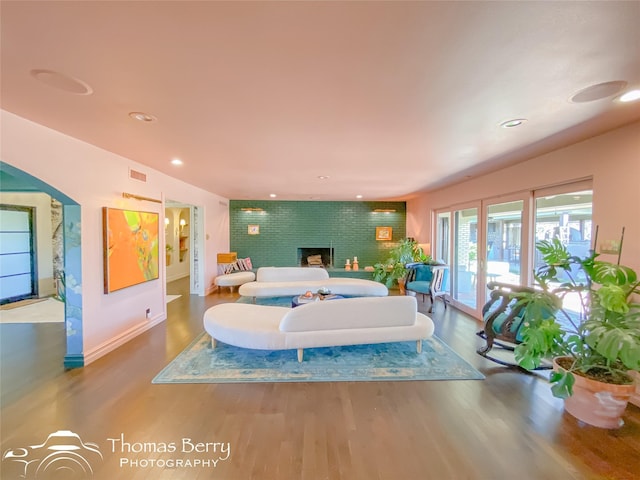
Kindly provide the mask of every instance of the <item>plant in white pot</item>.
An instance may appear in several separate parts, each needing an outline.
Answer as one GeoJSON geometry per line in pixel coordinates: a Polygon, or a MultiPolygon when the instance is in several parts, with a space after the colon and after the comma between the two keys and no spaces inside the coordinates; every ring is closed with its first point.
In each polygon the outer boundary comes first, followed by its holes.
{"type": "Polygon", "coordinates": [[[604,428],[617,428],[622,425],[621,417],[631,396],[635,390],[634,380],[628,373],[640,371],[640,305],[633,299],[640,291],[638,277],[634,270],[626,266],[598,260],[595,251],[584,257],[573,256],[559,240],[538,242],[537,248],[542,255],[543,265],[535,270],[534,276],[540,288],[533,293],[514,293],[526,307],[526,320],[522,332],[524,341],[515,350],[516,359],[522,368],[531,369],[538,367],[544,359],[554,358],[554,370],[550,378],[552,394],[565,400],[565,410],[586,423],[604,428]],[[569,299],[573,300],[573,310],[565,307],[569,299]]]}

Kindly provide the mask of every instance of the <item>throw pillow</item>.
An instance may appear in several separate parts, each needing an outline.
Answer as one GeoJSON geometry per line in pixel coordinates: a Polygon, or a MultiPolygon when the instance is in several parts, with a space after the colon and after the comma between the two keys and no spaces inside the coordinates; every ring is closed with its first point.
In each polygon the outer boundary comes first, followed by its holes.
{"type": "Polygon", "coordinates": [[[220,275],[229,274],[233,272],[233,271],[237,271],[237,265],[235,261],[234,263],[220,264],[218,266],[218,271],[220,275]]]}
{"type": "Polygon", "coordinates": [[[252,266],[251,259],[248,257],[244,259],[239,259],[238,258],[237,263],[239,270],[244,271],[248,271],[252,270],[252,266]]]}

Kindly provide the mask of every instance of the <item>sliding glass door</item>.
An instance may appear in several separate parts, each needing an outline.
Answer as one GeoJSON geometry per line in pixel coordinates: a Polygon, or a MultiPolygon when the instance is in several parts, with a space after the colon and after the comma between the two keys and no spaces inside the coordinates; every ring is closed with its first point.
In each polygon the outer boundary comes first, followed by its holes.
{"type": "MultiPolygon", "coordinates": [[[[583,190],[573,190],[576,186],[572,188],[557,189],[536,192],[535,199],[535,241],[557,239],[566,246],[570,254],[582,257],[588,255],[592,245],[592,191],[589,186],[583,190]]],[[[578,315],[581,299],[578,293],[566,295],[563,299],[563,305],[565,309],[578,315]]],[[[540,253],[535,249],[534,256],[534,268],[538,267],[542,262],[540,253]]],[[[577,270],[576,275],[581,274],[577,270]]]]}
{"type": "Polygon", "coordinates": [[[481,318],[481,310],[489,296],[488,282],[497,281],[505,283],[522,284],[526,283],[526,277],[523,273],[529,264],[526,255],[526,237],[529,231],[523,218],[530,199],[526,193],[495,199],[489,199],[446,210],[436,212],[435,239],[436,243],[435,258],[443,260],[450,265],[450,285],[449,296],[453,305],[477,318],[481,318]]]}
{"type": "MultiPolygon", "coordinates": [[[[491,294],[486,283],[493,281],[517,285],[533,285],[532,272],[541,260],[535,248],[535,241],[559,238],[574,255],[586,255],[591,247],[592,225],[591,219],[592,193],[590,180],[541,190],[521,192],[454,206],[436,211],[434,219],[434,259],[450,265],[449,297],[453,305],[477,318],[481,318],[481,309],[491,294]]],[[[568,302],[579,302],[579,299],[566,298],[568,302]]]]}
{"type": "Polygon", "coordinates": [[[433,249],[433,259],[440,263],[451,264],[450,251],[451,234],[450,233],[451,211],[445,211],[443,212],[436,212],[436,219],[437,223],[436,230],[436,239],[435,248],[433,249]]]}
{"type": "MultiPolygon", "coordinates": [[[[526,237],[524,231],[526,227],[523,223],[523,215],[526,198],[506,202],[494,203],[490,200],[483,201],[483,217],[485,222],[483,226],[486,232],[484,246],[482,250],[485,254],[485,258],[481,258],[480,265],[484,267],[483,271],[485,275],[485,284],[492,281],[518,285],[524,284],[527,278],[522,276],[524,259],[523,252],[523,241],[526,237]]],[[[483,288],[484,292],[482,297],[485,301],[489,299],[490,292],[489,288],[483,288]]]]}
{"type": "MultiPolygon", "coordinates": [[[[592,229],[592,190],[587,190],[555,194],[536,193],[535,237],[536,241],[558,239],[566,246],[571,254],[581,256],[587,255],[591,247],[592,229]]],[[[535,268],[541,263],[540,255],[536,252],[534,263],[535,268]]]]}
{"type": "Polygon", "coordinates": [[[478,218],[479,206],[472,206],[453,211],[453,259],[450,270],[452,279],[451,288],[451,298],[456,306],[474,315],[478,309],[477,293],[478,257],[479,234],[478,227],[478,218]]]}

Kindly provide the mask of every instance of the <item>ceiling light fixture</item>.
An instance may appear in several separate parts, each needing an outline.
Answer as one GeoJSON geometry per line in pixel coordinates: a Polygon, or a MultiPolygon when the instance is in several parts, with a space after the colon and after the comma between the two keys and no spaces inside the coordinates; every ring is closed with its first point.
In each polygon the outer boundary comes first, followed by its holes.
{"type": "Polygon", "coordinates": [[[394,213],[397,211],[394,209],[374,209],[373,212],[376,213],[394,213]]]}
{"type": "Polygon", "coordinates": [[[255,207],[245,207],[241,208],[242,211],[255,212],[260,212],[265,211],[261,208],[255,207]]]}
{"type": "Polygon", "coordinates": [[[362,199],[363,197],[364,196],[359,194],[357,195],[356,196],[357,199],[362,199]]]}
{"type": "Polygon", "coordinates": [[[157,121],[157,119],[155,116],[141,112],[129,112],[129,117],[135,120],[145,123],[149,123],[157,121]]]}
{"type": "Polygon", "coordinates": [[[173,165],[178,166],[183,165],[183,161],[177,158],[173,158],[170,163],[173,165]]]}
{"type": "Polygon", "coordinates": [[[618,99],[621,102],[631,102],[640,99],[640,89],[634,89],[636,90],[631,90],[620,96],[618,99]]]}
{"type": "Polygon", "coordinates": [[[521,125],[527,121],[528,120],[523,118],[519,118],[517,119],[513,119],[502,122],[500,125],[503,128],[513,128],[521,125]]]}
{"type": "Polygon", "coordinates": [[[569,100],[574,103],[586,103],[599,100],[605,98],[614,96],[623,90],[627,85],[626,81],[618,80],[620,81],[613,81],[605,82],[589,86],[579,91],[570,98],[569,100]]]}
{"type": "Polygon", "coordinates": [[[39,81],[51,87],[70,93],[78,95],[89,95],[93,93],[93,89],[87,84],[81,80],[55,71],[43,69],[35,69],[30,71],[30,74],[39,81]]]}
{"type": "Polygon", "coordinates": [[[268,196],[270,196],[270,198],[276,198],[277,196],[276,194],[272,193],[268,196]]]}
{"type": "Polygon", "coordinates": [[[318,179],[323,180],[329,179],[329,176],[321,175],[317,177],[318,179]]]}

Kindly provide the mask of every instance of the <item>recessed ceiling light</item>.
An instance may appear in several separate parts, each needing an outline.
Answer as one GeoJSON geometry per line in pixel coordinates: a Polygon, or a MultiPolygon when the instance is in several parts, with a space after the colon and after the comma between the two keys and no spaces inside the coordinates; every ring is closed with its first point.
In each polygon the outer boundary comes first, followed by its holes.
{"type": "Polygon", "coordinates": [[[363,198],[363,195],[359,195],[361,194],[355,196],[357,197],[355,198],[359,199],[363,198]]]}
{"type": "Polygon", "coordinates": [[[269,195],[271,198],[276,198],[277,196],[276,194],[272,193],[269,195]]]}
{"type": "Polygon", "coordinates": [[[152,115],[144,113],[145,112],[129,112],[129,117],[135,120],[142,122],[148,123],[157,121],[157,118],[152,115]]]}
{"type": "Polygon", "coordinates": [[[35,69],[30,71],[30,74],[39,81],[51,87],[70,93],[80,95],[90,95],[94,90],[87,84],[81,80],[55,71],[43,69],[35,69]]]}
{"type": "Polygon", "coordinates": [[[500,125],[503,128],[513,128],[521,125],[527,121],[527,120],[523,118],[518,118],[520,119],[513,119],[502,122],[500,125]]]}
{"type": "Polygon", "coordinates": [[[177,158],[173,158],[170,163],[177,166],[183,165],[183,161],[177,158]]]}
{"type": "Polygon", "coordinates": [[[325,180],[329,178],[329,176],[321,175],[317,177],[317,178],[321,180],[325,180]]]}
{"type": "Polygon", "coordinates": [[[626,87],[627,83],[626,81],[609,81],[587,87],[579,91],[570,98],[570,101],[574,103],[585,103],[594,101],[613,96],[620,92],[626,87]]]}
{"type": "Polygon", "coordinates": [[[618,100],[621,102],[631,102],[640,99],[640,89],[636,89],[627,92],[624,94],[620,96],[618,100]]]}

